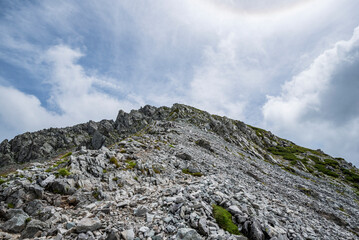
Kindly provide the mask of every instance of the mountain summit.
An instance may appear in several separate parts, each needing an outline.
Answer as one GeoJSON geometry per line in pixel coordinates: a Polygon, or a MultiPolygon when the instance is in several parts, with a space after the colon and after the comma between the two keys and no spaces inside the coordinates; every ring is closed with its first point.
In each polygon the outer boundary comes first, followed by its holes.
{"type": "Polygon", "coordinates": [[[115,121],[107,120],[86,123],[66,128],[53,128],[19,135],[10,141],[4,140],[0,145],[0,164],[2,175],[0,181],[0,239],[126,239],[175,239],[179,240],[200,239],[282,240],[291,239],[359,239],[359,170],[341,158],[334,158],[319,150],[308,149],[276,136],[268,131],[247,125],[242,122],[210,114],[192,107],[175,103],[171,108],[147,106],[127,113],[120,110],[115,121]]]}

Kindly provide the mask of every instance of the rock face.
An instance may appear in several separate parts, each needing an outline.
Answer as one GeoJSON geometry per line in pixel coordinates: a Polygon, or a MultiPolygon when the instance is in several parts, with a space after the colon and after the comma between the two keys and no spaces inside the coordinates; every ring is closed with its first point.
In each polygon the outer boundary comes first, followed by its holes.
{"type": "Polygon", "coordinates": [[[199,239],[283,240],[290,239],[358,239],[359,229],[359,204],[356,186],[357,170],[341,159],[335,159],[320,151],[303,148],[275,136],[269,132],[223,117],[215,116],[191,107],[175,104],[172,108],[147,106],[127,113],[120,111],[115,122],[104,120],[99,123],[91,122],[64,129],[52,129],[20,135],[12,140],[1,143],[1,163],[32,161],[25,169],[13,171],[0,179],[0,239],[34,238],[45,239],[199,239]],[[232,213],[231,219],[242,235],[234,235],[222,229],[213,215],[213,205],[218,205],[232,213]],[[73,153],[53,158],[60,151],[73,153]],[[36,163],[35,159],[45,159],[47,160],[36,163]]]}

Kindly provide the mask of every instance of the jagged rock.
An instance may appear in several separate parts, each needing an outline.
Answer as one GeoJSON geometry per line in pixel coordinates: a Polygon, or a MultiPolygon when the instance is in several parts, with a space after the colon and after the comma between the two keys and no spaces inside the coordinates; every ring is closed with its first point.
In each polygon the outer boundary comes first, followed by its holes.
{"type": "Polygon", "coordinates": [[[3,224],[1,225],[1,229],[7,232],[14,233],[19,233],[23,230],[25,229],[26,223],[29,216],[26,214],[20,213],[18,214],[17,214],[3,224]]]}
{"type": "Polygon", "coordinates": [[[38,220],[34,219],[35,220],[30,220],[27,225],[24,231],[22,232],[21,237],[22,238],[32,238],[36,235],[40,235],[41,232],[45,230],[49,227],[48,224],[38,220]]]}
{"type": "Polygon", "coordinates": [[[199,233],[205,236],[209,235],[208,234],[208,230],[206,222],[206,218],[201,218],[200,220],[199,218],[198,225],[198,229],[199,233]]]}
{"type": "Polygon", "coordinates": [[[93,148],[96,149],[100,149],[103,145],[106,139],[99,131],[95,131],[94,135],[93,135],[91,143],[93,148]]]}

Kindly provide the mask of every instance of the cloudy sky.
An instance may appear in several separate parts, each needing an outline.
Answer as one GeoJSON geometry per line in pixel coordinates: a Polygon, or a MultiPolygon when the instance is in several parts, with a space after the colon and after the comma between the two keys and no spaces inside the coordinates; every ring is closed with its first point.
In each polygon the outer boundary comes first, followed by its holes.
{"type": "Polygon", "coordinates": [[[148,104],[158,106],[169,106],[177,102],[194,106],[215,114],[224,115],[267,129],[280,136],[303,146],[322,150],[334,156],[343,157],[359,166],[359,1],[355,0],[186,0],[177,1],[167,0],[142,1],[132,0],[34,1],[0,0],[0,141],[24,132],[51,127],[63,127],[91,120],[114,119],[119,109],[130,110],[148,104]]]}

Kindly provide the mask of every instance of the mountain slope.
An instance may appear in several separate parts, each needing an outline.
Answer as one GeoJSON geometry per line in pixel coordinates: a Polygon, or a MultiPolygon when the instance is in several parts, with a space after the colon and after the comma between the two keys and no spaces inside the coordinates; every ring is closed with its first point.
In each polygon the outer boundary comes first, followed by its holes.
{"type": "Polygon", "coordinates": [[[172,108],[147,106],[127,113],[120,111],[116,121],[91,122],[64,129],[52,129],[20,135],[12,140],[1,143],[1,155],[2,166],[8,163],[34,161],[27,168],[10,173],[2,177],[0,189],[0,214],[4,238],[29,237],[40,236],[44,238],[87,239],[145,239],[258,239],[357,239],[359,232],[359,210],[357,190],[358,170],[342,159],[335,159],[318,150],[312,150],[300,147],[289,141],[277,137],[267,131],[249,126],[239,121],[213,115],[185,105],[175,104],[172,108]],[[232,219],[243,235],[234,235],[222,230],[230,224],[212,212],[220,206],[232,213],[232,219]],[[51,158],[69,150],[73,151],[60,157],[51,158]],[[46,160],[37,164],[36,159],[46,160]],[[47,151],[42,151],[48,143],[47,151]]]}

